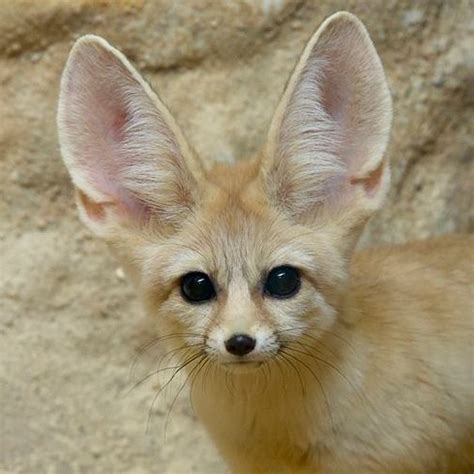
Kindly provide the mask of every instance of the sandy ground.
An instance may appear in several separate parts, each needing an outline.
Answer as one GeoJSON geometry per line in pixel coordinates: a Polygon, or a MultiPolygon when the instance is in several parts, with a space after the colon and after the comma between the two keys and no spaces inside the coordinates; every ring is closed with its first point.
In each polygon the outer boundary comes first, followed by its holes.
{"type": "Polygon", "coordinates": [[[260,143],[281,89],[306,38],[326,14],[344,7],[360,15],[367,24],[387,68],[395,103],[394,134],[389,152],[393,167],[393,189],[384,211],[372,221],[363,239],[363,245],[405,240],[458,230],[472,231],[472,135],[472,37],[469,33],[469,2],[463,1],[331,1],[227,2],[219,9],[212,0],[179,5],[171,0],[110,2],[45,0],[1,1],[0,6],[0,461],[0,472],[11,473],[225,473],[224,467],[194,416],[183,389],[167,422],[170,405],[182,382],[175,383],[164,397],[153,400],[161,383],[154,376],[131,391],[132,385],[156,366],[156,352],[148,351],[137,359],[135,374],[129,375],[140,346],[153,338],[152,322],[146,322],[132,289],[102,243],[93,239],[78,221],[73,204],[70,183],[59,156],[55,125],[55,113],[60,73],[73,40],[85,32],[98,32],[123,49],[161,93],[196,149],[205,156],[223,160],[238,159],[254,151],[260,143]]]}

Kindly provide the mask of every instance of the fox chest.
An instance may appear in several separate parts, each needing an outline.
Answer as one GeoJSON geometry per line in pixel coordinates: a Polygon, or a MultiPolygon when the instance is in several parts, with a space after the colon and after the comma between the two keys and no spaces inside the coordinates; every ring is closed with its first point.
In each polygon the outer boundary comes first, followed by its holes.
{"type": "Polygon", "coordinates": [[[319,449],[316,433],[321,430],[317,420],[310,415],[302,416],[302,407],[276,406],[270,402],[263,402],[254,407],[237,400],[212,402],[207,398],[193,397],[193,404],[197,414],[205,426],[213,441],[231,468],[233,473],[275,472],[282,473],[289,472],[294,473],[319,472],[319,463],[317,454],[319,449]]]}

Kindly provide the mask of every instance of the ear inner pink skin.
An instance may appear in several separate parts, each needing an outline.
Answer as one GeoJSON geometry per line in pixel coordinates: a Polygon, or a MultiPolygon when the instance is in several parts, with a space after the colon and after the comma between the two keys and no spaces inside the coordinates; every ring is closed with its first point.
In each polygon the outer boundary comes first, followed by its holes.
{"type": "Polygon", "coordinates": [[[87,214],[90,219],[96,222],[102,221],[105,217],[104,205],[95,202],[88,197],[85,193],[78,189],[78,195],[81,202],[87,214]]]}
{"type": "Polygon", "coordinates": [[[362,178],[351,178],[350,183],[354,185],[362,183],[366,192],[369,196],[376,192],[378,186],[379,186],[380,182],[383,172],[385,164],[383,160],[378,167],[374,170],[367,176],[362,178]]]}

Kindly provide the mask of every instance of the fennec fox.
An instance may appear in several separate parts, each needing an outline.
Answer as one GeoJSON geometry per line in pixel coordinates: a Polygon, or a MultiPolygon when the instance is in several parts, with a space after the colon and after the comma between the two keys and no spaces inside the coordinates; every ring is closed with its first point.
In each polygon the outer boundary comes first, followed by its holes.
{"type": "Polygon", "coordinates": [[[356,16],[342,12],[329,17],[310,39],[278,105],[261,152],[253,159],[232,165],[202,163],[193,151],[171,114],[122,53],[97,36],[85,36],[75,43],[62,77],[58,117],[62,155],[74,183],[80,216],[90,230],[108,242],[135,284],[168,349],[175,350],[193,383],[190,390],[194,409],[234,473],[468,473],[472,468],[473,442],[472,301],[473,239],[452,237],[352,254],[359,235],[370,215],[381,206],[389,186],[389,166],[384,156],[392,118],[391,100],[382,65],[367,32],[356,16]]]}

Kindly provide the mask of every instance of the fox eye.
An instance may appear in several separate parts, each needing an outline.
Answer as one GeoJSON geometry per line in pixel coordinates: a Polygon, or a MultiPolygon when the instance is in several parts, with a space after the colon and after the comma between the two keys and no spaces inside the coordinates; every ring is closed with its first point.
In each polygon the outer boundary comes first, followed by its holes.
{"type": "Polygon", "coordinates": [[[273,268],[268,274],[264,286],[264,293],[272,297],[283,299],[292,297],[299,291],[301,284],[301,280],[299,272],[296,268],[285,265],[273,268]]]}
{"type": "Polygon", "coordinates": [[[181,280],[181,293],[184,299],[192,303],[201,303],[212,299],[216,295],[213,283],[207,274],[200,272],[191,272],[184,275],[181,280]]]}

